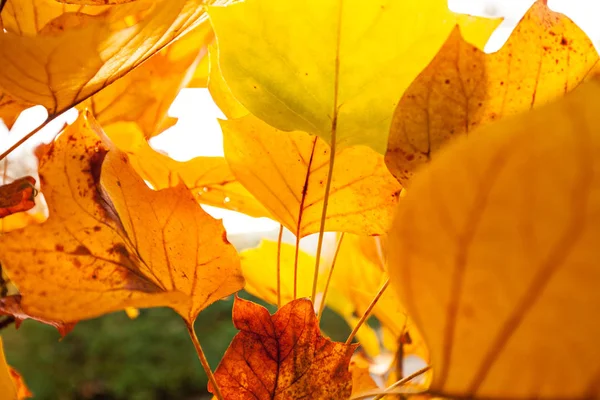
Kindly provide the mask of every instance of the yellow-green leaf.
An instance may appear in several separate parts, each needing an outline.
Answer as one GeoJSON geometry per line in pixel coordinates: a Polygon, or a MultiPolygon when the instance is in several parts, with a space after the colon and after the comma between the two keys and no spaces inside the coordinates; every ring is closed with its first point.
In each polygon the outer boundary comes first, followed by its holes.
{"type": "Polygon", "coordinates": [[[523,115],[484,127],[468,138],[461,138],[447,148],[415,178],[398,212],[389,240],[390,275],[394,286],[423,333],[429,346],[434,374],[430,392],[450,398],[555,399],[595,398],[599,397],[598,374],[600,366],[600,323],[597,314],[600,304],[598,256],[600,237],[600,116],[597,105],[600,100],[600,83],[595,80],[580,87],[560,101],[523,115]]]}
{"type": "MultiPolygon", "coordinates": [[[[385,151],[390,120],[397,101],[410,83],[434,56],[456,23],[455,15],[449,11],[445,0],[405,1],[381,0],[311,0],[302,2],[273,0],[247,0],[222,7],[210,7],[209,12],[219,45],[219,62],[223,75],[235,97],[253,114],[278,129],[286,131],[298,130],[318,135],[330,144],[332,130],[336,130],[337,142],[341,147],[357,144],[366,145],[381,153],[385,151]]],[[[498,21],[489,21],[494,27],[498,21]]]]}
{"type": "MultiPolygon", "coordinates": [[[[300,238],[319,230],[328,171],[330,147],[321,139],[302,132],[284,133],[268,125],[251,114],[235,120],[220,121],[223,130],[225,156],[235,176],[270,212],[280,222],[300,238]]],[[[369,235],[384,234],[390,225],[394,208],[401,188],[385,166],[381,155],[366,146],[354,146],[337,151],[332,179],[325,230],[350,232],[369,235]]]]}
{"type": "Polygon", "coordinates": [[[415,171],[436,155],[437,151],[454,138],[471,133],[477,126],[525,111],[559,97],[576,87],[598,63],[598,55],[591,41],[583,31],[564,15],[551,11],[542,1],[538,1],[527,12],[503,47],[496,53],[486,54],[466,42],[457,26],[436,57],[410,86],[398,105],[392,122],[386,159],[386,164],[403,185],[408,184],[415,171]]]}

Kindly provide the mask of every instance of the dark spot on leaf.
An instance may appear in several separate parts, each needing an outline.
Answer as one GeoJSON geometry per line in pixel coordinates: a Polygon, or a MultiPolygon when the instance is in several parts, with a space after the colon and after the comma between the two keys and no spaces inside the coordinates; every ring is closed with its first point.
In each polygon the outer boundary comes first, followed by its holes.
{"type": "Polygon", "coordinates": [[[123,243],[115,243],[108,251],[109,254],[118,254],[124,257],[129,257],[129,252],[123,243]]]}
{"type": "Polygon", "coordinates": [[[450,84],[450,80],[448,79],[446,79],[445,82],[445,84],[450,84]]]}
{"type": "Polygon", "coordinates": [[[94,226],[93,230],[96,232],[100,231],[101,229],[101,227],[99,226],[94,226]]]}
{"type": "Polygon", "coordinates": [[[406,156],[405,157],[407,161],[412,161],[414,159],[414,155],[412,154],[406,154],[406,156]]]}
{"type": "Polygon", "coordinates": [[[120,181],[115,182],[117,183],[117,186],[121,187],[121,185],[120,181]]]}
{"type": "Polygon", "coordinates": [[[561,39],[561,40],[560,44],[564,46],[567,45],[568,45],[568,40],[563,36],[561,39]]]}
{"type": "Polygon", "coordinates": [[[64,250],[64,246],[59,244],[57,244],[56,246],[55,244],[55,249],[56,251],[63,252],[64,250]]]}
{"type": "Polygon", "coordinates": [[[98,148],[91,156],[89,159],[89,171],[93,178],[93,182],[97,185],[100,180],[101,170],[103,161],[107,153],[107,150],[102,148],[98,148]]]}
{"type": "Polygon", "coordinates": [[[75,255],[79,255],[86,256],[91,254],[91,252],[87,247],[83,245],[79,245],[71,254],[75,255]]]}

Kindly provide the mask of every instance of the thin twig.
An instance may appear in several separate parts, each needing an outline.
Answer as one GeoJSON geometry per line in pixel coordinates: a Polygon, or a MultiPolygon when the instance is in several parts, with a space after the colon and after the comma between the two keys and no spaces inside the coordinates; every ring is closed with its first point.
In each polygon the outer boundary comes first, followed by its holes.
{"type": "Polygon", "coordinates": [[[404,378],[403,378],[391,385],[382,393],[376,396],[373,400],[378,400],[382,398],[386,395],[394,391],[398,387],[403,385],[426,372],[432,368],[429,365],[425,367],[404,378]]]}
{"type": "Polygon", "coordinates": [[[352,331],[347,339],[346,344],[350,344],[353,340],[358,331],[363,324],[369,317],[373,309],[377,303],[380,297],[382,296],[389,284],[389,279],[386,280],[373,299],[352,331]]]}
{"type": "Polygon", "coordinates": [[[212,385],[214,392],[214,394],[218,400],[224,400],[224,399],[217,384],[216,380],[204,353],[201,346],[199,341],[196,335],[192,324],[185,321],[188,332],[197,352],[200,361],[208,377],[209,381],[212,385]]]}
{"type": "Polygon", "coordinates": [[[340,2],[338,13],[336,52],[335,64],[334,83],[333,104],[331,130],[331,140],[329,164],[327,179],[323,201],[323,205],[318,240],[314,273],[313,277],[312,298],[313,303],[315,301],[317,288],[319,269],[327,212],[330,191],[334,167],[336,148],[337,127],[339,110],[338,103],[340,63],[341,31],[342,11],[342,6],[343,2],[340,2]]]}
{"type": "Polygon", "coordinates": [[[48,117],[42,124],[19,140],[12,146],[10,148],[0,155],[0,160],[2,160],[6,157],[26,141],[38,132],[43,128],[51,121],[56,117],[54,116],[50,117],[48,117]]]}
{"type": "Polygon", "coordinates": [[[0,13],[1,13],[7,1],[8,0],[0,0],[0,13]]]}
{"type": "Polygon", "coordinates": [[[12,316],[7,316],[5,320],[0,321],[0,330],[5,328],[7,327],[16,321],[16,319],[12,316]]]}
{"type": "Polygon", "coordinates": [[[279,235],[278,233],[277,252],[277,305],[278,309],[281,308],[281,248],[282,244],[283,226],[284,225],[280,224],[279,235]]]}
{"type": "Polygon", "coordinates": [[[341,246],[344,237],[344,233],[342,232],[339,238],[337,243],[336,248],[327,279],[322,298],[321,297],[321,302],[317,316],[317,324],[319,324],[323,311],[325,306],[326,298],[328,291],[333,272],[336,262],[341,246]]]}
{"type": "Polygon", "coordinates": [[[293,300],[297,300],[297,274],[298,270],[299,254],[299,246],[300,238],[298,234],[297,233],[296,238],[295,248],[294,265],[293,288],[293,300]]]}

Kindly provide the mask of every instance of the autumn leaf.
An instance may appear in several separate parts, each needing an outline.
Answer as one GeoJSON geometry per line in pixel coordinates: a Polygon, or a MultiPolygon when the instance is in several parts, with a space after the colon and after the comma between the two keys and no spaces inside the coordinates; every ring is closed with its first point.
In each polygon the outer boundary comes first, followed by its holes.
{"type": "MultiPolygon", "coordinates": [[[[221,121],[223,131],[225,156],[235,176],[269,211],[281,223],[299,238],[319,231],[328,170],[330,148],[323,140],[303,132],[292,132],[288,134],[276,130],[252,115],[233,120],[221,121]]],[[[365,146],[355,146],[337,151],[332,179],[325,230],[351,232],[368,235],[381,234],[386,232],[391,222],[392,214],[401,188],[385,167],[382,156],[365,146]]]]}
{"type": "Polygon", "coordinates": [[[386,164],[403,185],[407,185],[417,169],[426,163],[451,140],[457,137],[470,134],[477,126],[529,110],[559,97],[576,87],[598,63],[598,55],[591,41],[583,31],[564,15],[551,11],[542,1],[538,1],[527,12],[503,47],[496,53],[486,54],[469,44],[462,38],[460,30],[456,27],[436,57],[410,86],[398,105],[392,122],[386,159],[386,164]]]}
{"type": "MultiPolygon", "coordinates": [[[[351,356],[356,346],[333,342],[321,336],[312,304],[309,300],[299,299],[287,304],[271,316],[264,307],[236,297],[234,304],[233,315],[234,324],[240,332],[234,338],[215,372],[215,378],[225,399],[297,399],[301,398],[320,399],[342,399],[349,398],[352,388],[352,377],[348,369],[351,356]]],[[[213,388],[209,384],[209,391],[214,392],[213,388]]]]}
{"type": "Polygon", "coordinates": [[[228,119],[234,119],[243,117],[250,113],[233,95],[227,83],[223,77],[220,69],[218,55],[218,50],[216,45],[209,46],[209,69],[208,82],[207,86],[213,100],[228,119]]]}
{"type": "MultiPolygon", "coordinates": [[[[432,0],[416,2],[383,0],[364,1],[352,0],[341,1],[335,0],[299,2],[272,0],[246,0],[223,7],[211,6],[209,13],[219,46],[219,62],[223,75],[233,94],[250,112],[274,127],[284,131],[302,131],[318,135],[327,143],[331,143],[332,131],[336,133],[336,142],[342,147],[358,144],[368,146],[383,154],[386,147],[390,120],[399,97],[440,48],[456,22],[456,16],[448,10],[446,0],[432,0]]],[[[489,25],[495,27],[498,21],[490,21],[489,25]]]]}
{"type": "Polygon", "coordinates": [[[62,3],[82,5],[111,5],[122,4],[141,0],[54,0],[62,3]]]}
{"type": "Polygon", "coordinates": [[[9,366],[9,372],[14,383],[17,391],[17,399],[20,400],[28,399],[34,397],[26,385],[24,380],[22,376],[13,368],[9,366]]]}
{"type": "Polygon", "coordinates": [[[0,400],[20,400],[17,393],[17,388],[12,376],[11,369],[8,365],[5,358],[3,344],[1,336],[0,339],[0,400]]]}
{"type": "Polygon", "coordinates": [[[34,200],[37,193],[35,186],[36,180],[32,177],[29,176],[20,178],[8,184],[0,185],[0,218],[16,213],[29,210],[35,206],[35,202],[34,200]]]}
{"type": "Polygon", "coordinates": [[[368,365],[363,360],[357,359],[354,357],[349,366],[352,376],[352,396],[354,396],[365,391],[378,389],[377,385],[374,381],[370,374],[368,365]]]}
{"type": "Polygon", "coordinates": [[[206,46],[214,36],[208,20],[204,21],[201,25],[158,52],[143,64],[101,91],[97,93],[81,106],[90,108],[96,119],[102,126],[109,137],[112,129],[111,124],[129,121],[137,123],[144,133],[145,138],[153,137],[174,124],[177,120],[167,117],[168,110],[181,88],[187,86],[198,63],[207,51],[206,46]]]}
{"type": "Polygon", "coordinates": [[[597,398],[600,349],[597,342],[600,332],[597,311],[600,306],[598,251],[600,236],[600,119],[597,106],[600,96],[600,82],[595,80],[580,87],[560,101],[523,115],[484,127],[467,139],[463,137],[447,148],[415,178],[398,214],[389,237],[390,276],[410,314],[422,330],[429,345],[434,374],[430,392],[445,397],[523,399],[597,398]]]}
{"type": "Polygon", "coordinates": [[[128,307],[170,306],[189,323],[194,320],[198,312],[213,302],[242,288],[243,284],[237,254],[227,240],[221,222],[213,219],[201,209],[187,188],[182,185],[159,191],[152,191],[133,170],[126,155],[118,151],[108,140],[102,141],[103,134],[95,122],[84,112],[77,122],[60,135],[40,164],[40,177],[50,210],[50,217],[45,223],[5,234],[0,245],[2,265],[23,296],[22,307],[27,313],[52,320],[71,321],[94,317],[128,307]]]}
{"type": "Polygon", "coordinates": [[[116,123],[111,125],[107,134],[119,150],[123,151],[128,155],[131,165],[139,175],[155,189],[158,190],[176,186],[182,182],[189,188],[199,203],[241,212],[254,217],[269,217],[270,213],[248,192],[234,176],[224,157],[197,157],[185,162],[179,162],[152,149],[144,137],[143,133],[135,123],[116,123]]]}
{"type": "Polygon", "coordinates": [[[16,326],[18,329],[24,320],[30,319],[55,327],[63,338],[75,327],[76,323],[74,322],[55,321],[31,315],[24,311],[21,305],[22,299],[21,295],[11,295],[13,296],[0,297],[0,315],[8,315],[14,317],[16,326]]]}
{"type": "Polygon", "coordinates": [[[68,12],[60,15],[49,22],[35,35],[19,35],[10,31],[0,31],[0,64],[4,66],[0,71],[0,92],[25,103],[44,105],[51,116],[56,115],[94,94],[140,64],[173,40],[202,21],[205,16],[201,0],[180,0],[155,2],[139,0],[128,4],[111,6],[100,15],[68,12]]]}

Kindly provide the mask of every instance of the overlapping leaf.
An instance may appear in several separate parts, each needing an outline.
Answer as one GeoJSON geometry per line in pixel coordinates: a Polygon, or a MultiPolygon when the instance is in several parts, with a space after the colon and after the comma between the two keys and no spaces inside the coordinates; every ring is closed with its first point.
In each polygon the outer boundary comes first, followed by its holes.
{"type": "Polygon", "coordinates": [[[403,185],[407,184],[417,169],[426,163],[449,141],[456,137],[467,135],[480,125],[522,112],[550,101],[577,87],[580,83],[598,63],[598,55],[587,35],[564,15],[551,11],[541,0],[533,5],[520,22],[505,45],[496,53],[486,54],[466,42],[457,27],[434,59],[411,85],[398,104],[391,127],[386,162],[391,171],[403,185]]]}
{"type": "Polygon", "coordinates": [[[203,212],[189,191],[182,185],[160,191],[151,191],[135,173],[125,154],[113,148],[107,153],[98,127],[84,113],[75,125],[64,131],[41,162],[40,177],[50,210],[50,217],[46,223],[4,235],[0,247],[2,264],[23,295],[22,306],[30,314],[54,320],[70,321],[93,317],[127,307],[171,306],[190,323],[203,308],[218,299],[239,290],[243,285],[237,254],[226,239],[222,224],[203,212]]]}
{"type": "Polygon", "coordinates": [[[5,297],[0,297],[0,315],[8,315],[14,317],[16,327],[19,328],[20,324],[25,320],[30,319],[55,327],[58,331],[60,335],[64,337],[66,335],[75,327],[76,323],[72,322],[56,321],[31,315],[24,311],[21,305],[22,299],[22,295],[13,295],[5,297]]]}
{"type": "MultiPolygon", "coordinates": [[[[343,147],[355,144],[366,145],[381,153],[385,151],[390,120],[396,103],[404,90],[433,57],[454,26],[456,19],[444,0],[431,0],[415,2],[382,0],[364,2],[357,0],[314,0],[302,2],[271,0],[247,0],[222,7],[211,7],[209,12],[219,45],[219,62],[224,76],[236,98],[257,117],[278,129],[286,131],[302,131],[318,135],[330,144],[332,130],[336,132],[338,144],[343,147]]],[[[484,27],[495,27],[498,21],[492,21],[484,27]]]]}
{"type": "Polygon", "coordinates": [[[310,398],[311,399],[344,399],[350,396],[352,389],[352,377],[349,368],[350,359],[356,346],[333,342],[323,337],[319,330],[312,304],[309,300],[299,299],[287,304],[272,315],[263,307],[248,301],[236,298],[233,311],[233,322],[240,331],[234,338],[215,372],[215,378],[225,399],[252,399],[257,400],[310,398]]]}
{"type": "Polygon", "coordinates": [[[557,103],[481,129],[468,139],[457,140],[416,177],[403,203],[390,236],[390,275],[408,310],[424,333],[430,349],[434,374],[431,391],[445,397],[523,399],[597,398],[599,394],[600,347],[596,344],[600,329],[597,311],[600,306],[598,255],[600,232],[600,118],[597,107],[600,96],[600,83],[595,80],[582,86],[557,103]]]}
{"type": "MultiPolygon", "coordinates": [[[[252,115],[233,120],[221,121],[224,138],[225,156],[235,176],[270,212],[280,222],[299,237],[318,232],[320,223],[328,171],[330,148],[323,140],[303,132],[284,133],[268,125],[252,115]]],[[[371,235],[385,233],[389,226],[401,187],[385,167],[382,156],[365,146],[354,146],[337,151],[329,199],[328,212],[325,224],[325,231],[340,231],[371,235]]]]}
{"type": "MultiPolygon", "coordinates": [[[[201,0],[148,1],[139,0],[128,4],[111,6],[104,12],[98,15],[68,12],[60,15],[46,23],[43,29],[33,35],[21,35],[8,30],[0,32],[0,63],[3,67],[0,71],[0,93],[24,104],[41,104],[46,107],[51,115],[57,114],[92,95],[141,63],[181,34],[192,28],[202,20],[204,13],[201,0]]],[[[2,110],[2,116],[10,120],[15,119],[2,110]]],[[[11,111],[16,111],[13,102],[11,111]]]]}
{"type": "Polygon", "coordinates": [[[4,351],[3,342],[0,336],[0,400],[21,400],[23,397],[19,397],[18,388],[14,379],[11,367],[7,363],[5,358],[4,351]]]}
{"type": "Polygon", "coordinates": [[[36,191],[34,186],[36,182],[34,178],[28,176],[26,177],[20,178],[8,184],[0,185],[0,218],[16,213],[29,210],[35,206],[35,200],[36,191]]]}

